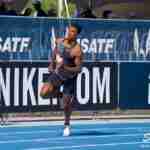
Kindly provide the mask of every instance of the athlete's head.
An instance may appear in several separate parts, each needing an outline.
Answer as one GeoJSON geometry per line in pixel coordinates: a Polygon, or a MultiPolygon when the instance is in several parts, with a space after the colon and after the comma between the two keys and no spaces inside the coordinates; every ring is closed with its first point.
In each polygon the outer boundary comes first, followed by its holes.
{"type": "Polygon", "coordinates": [[[70,40],[74,40],[78,37],[77,36],[81,31],[81,27],[76,24],[71,24],[68,29],[68,39],[70,40]]]}

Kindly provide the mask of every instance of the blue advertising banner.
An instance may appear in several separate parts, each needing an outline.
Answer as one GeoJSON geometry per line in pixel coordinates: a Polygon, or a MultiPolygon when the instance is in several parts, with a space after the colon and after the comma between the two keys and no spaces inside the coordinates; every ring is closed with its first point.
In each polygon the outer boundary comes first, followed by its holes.
{"type": "Polygon", "coordinates": [[[30,108],[32,111],[52,109],[50,110],[60,110],[58,99],[50,100],[45,100],[43,101],[39,95],[39,90],[43,81],[47,78],[48,72],[48,63],[55,46],[55,39],[58,37],[65,37],[68,32],[68,26],[70,22],[75,23],[82,27],[82,31],[77,39],[78,43],[80,44],[84,54],[84,64],[82,69],[82,73],[78,75],[76,93],[77,99],[74,104],[75,108],[80,110],[99,109],[108,109],[115,108],[119,105],[120,109],[127,109],[150,108],[150,77],[149,73],[150,71],[149,67],[150,59],[150,21],[116,20],[105,20],[99,19],[95,20],[79,19],[72,19],[72,20],[52,18],[41,18],[19,17],[0,17],[0,99],[0,111],[7,111],[11,112],[16,111],[29,111],[30,108]]]}
{"type": "Polygon", "coordinates": [[[150,108],[150,63],[148,62],[122,62],[120,65],[120,98],[119,105],[121,109],[143,109],[150,108]]]}
{"type": "Polygon", "coordinates": [[[150,21],[145,21],[113,20],[95,20],[77,19],[73,20],[42,18],[18,17],[0,17],[0,23],[1,21],[0,30],[0,60],[28,60],[32,61],[37,60],[48,60],[51,55],[55,37],[63,36],[67,34],[67,28],[70,21],[76,23],[82,27],[82,31],[77,40],[80,44],[85,55],[84,59],[87,60],[139,60],[149,60],[150,50],[150,21]]]}
{"type": "MultiPolygon", "coordinates": [[[[48,71],[48,63],[44,62],[32,62],[34,63],[26,62],[0,62],[0,112],[12,112],[43,111],[62,110],[61,103],[59,100],[55,98],[51,99],[47,98],[48,99],[43,99],[40,95],[40,90],[44,82],[46,82],[49,74],[48,71]]],[[[94,62],[92,63],[85,63],[83,66],[82,71],[77,77],[75,93],[76,93],[76,100],[73,101],[73,105],[74,109],[79,110],[87,110],[108,109],[117,108],[117,63],[100,63],[94,62]]]]}

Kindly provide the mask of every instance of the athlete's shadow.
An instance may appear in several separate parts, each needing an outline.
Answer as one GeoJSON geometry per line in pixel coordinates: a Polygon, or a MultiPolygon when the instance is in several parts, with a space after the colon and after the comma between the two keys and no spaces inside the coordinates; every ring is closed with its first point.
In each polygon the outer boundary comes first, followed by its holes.
{"type": "Polygon", "coordinates": [[[73,136],[101,136],[110,135],[114,135],[118,133],[112,132],[108,132],[94,131],[95,130],[89,131],[90,130],[84,131],[86,130],[82,131],[82,130],[77,132],[73,132],[72,135],[73,136]]]}

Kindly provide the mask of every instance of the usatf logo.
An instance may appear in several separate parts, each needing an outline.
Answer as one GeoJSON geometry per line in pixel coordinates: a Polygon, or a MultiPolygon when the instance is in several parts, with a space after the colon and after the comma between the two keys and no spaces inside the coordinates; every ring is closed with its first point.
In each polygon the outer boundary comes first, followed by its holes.
{"type": "Polygon", "coordinates": [[[8,37],[4,38],[0,37],[0,52],[23,52],[31,50],[31,48],[29,48],[30,43],[31,39],[30,37],[8,37]]]}
{"type": "Polygon", "coordinates": [[[116,40],[112,38],[94,38],[90,39],[86,38],[81,38],[83,39],[77,39],[78,43],[80,43],[81,46],[84,53],[105,53],[107,54],[112,52],[116,42],[115,42],[116,40]]]}
{"type": "Polygon", "coordinates": [[[149,55],[150,53],[150,28],[147,35],[145,34],[141,35],[143,36],[139,36],[140,34],[138,31],[138,29],[135,29],[134,33],[134,37],[133,44],[134,50],[136,54],[137,57],[141,56],[145,57],[149,55]]]}

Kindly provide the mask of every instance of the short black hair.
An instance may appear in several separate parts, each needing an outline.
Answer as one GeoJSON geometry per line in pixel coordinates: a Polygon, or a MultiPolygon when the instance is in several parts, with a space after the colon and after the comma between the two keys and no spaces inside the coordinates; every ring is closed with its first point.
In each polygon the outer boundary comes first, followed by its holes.
{"type": "Polygon", "coordinates": [[[77,29],[77,33],[80,34],[82,30],[81,26],[77,24],[73,23],[72,23],[68,26],[72,27],[75,27],[77,29]]]}

